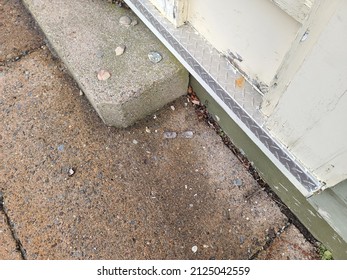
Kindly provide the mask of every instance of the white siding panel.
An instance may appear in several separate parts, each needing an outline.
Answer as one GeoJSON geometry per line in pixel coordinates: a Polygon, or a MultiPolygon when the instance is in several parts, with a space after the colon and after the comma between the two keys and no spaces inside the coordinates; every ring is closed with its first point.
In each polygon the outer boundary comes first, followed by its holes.
{"type": "Polygon", "coordinates": [[[277,5],[283,10],[299,22],[303,23],[309,13],[314,1],[315,0],[270,0],[273,2],[277,5]]]}
{"type": "Polygon", "coordinates": [[[228,50],[241,56],[243,61],[238,63],[239,68],[251,77],[259,80],[267,84],[271,82],[277,71],[285,55],[290,48],[293,41],[296,37],[300,24],[271,1],[267,0],[229,0],[222,1],[200,0],[189,0],[188,20],[197,31],[201,34],[220,51],[224,53],[228,50]]]}
{"type": "Polygon", "coordinates": [[[347,1],[341,1],[338,9],[326,26],[317,42],[297,73],[280,100],[275,112],[270,116],[267,125],[274,136],[287,146],[291,151],[306,167],[314,172],[320,180],[325,181],[328,186],[332,186],[347,178],[347,59],[346,49],[347,43],[347,1]]]}
{"type": "Polygon", "coordinates": [[[167,19],[171,21],[176,27],[178,27],[185,23],[185,22],[187,18],[188,2],[190,0],[150,0],[150,1],[161,13],[165,15],[167,19]]]}

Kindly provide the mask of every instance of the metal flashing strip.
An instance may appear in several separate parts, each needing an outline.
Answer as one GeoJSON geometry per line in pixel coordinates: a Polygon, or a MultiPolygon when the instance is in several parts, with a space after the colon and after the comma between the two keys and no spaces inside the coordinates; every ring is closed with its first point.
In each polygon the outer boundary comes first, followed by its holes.
{"type": "Polygon", "coordinates": [[[226,58],[222,55],[197,32],[189,24],[176,28],[163,16],[159,12],[148,0],[124,0],[130,7],[148,26],[158,37],[176,56],[180,61],[198,81],[202,83],[213,97],[217,97],[216,101],[223,107],[236,122],[247,128],[260,143],[265,146],[269,153],[305,188],[309,195],[315,192],[321,188],[320,183],[304,168],[295,159],[283,146],[274,139],[270,135],[264,126],[265,120],[259,109],[262,101],[262,96],[257,90],[249,81],[245,80],[242,87],[237,86],[237,80],[243,77],[241,73],[234,68],[226,58]]]}

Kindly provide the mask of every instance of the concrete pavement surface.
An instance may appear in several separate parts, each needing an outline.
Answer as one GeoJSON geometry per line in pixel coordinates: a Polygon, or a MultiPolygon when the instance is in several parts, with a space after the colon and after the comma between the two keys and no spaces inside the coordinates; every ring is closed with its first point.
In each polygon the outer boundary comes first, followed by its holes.
{"type": "MultiPolygon", "coordinates": [[[[108,125],[118,127],[126,127],[147,116],[183,95],[188,87],[189,75],[187,71],[170,52],[140,20],[128,9],[121,9],[109,1],[77,0],[72,1],[68,0],[53,1],[49,0],[22,0],[45,34],[48,41],[53,50],[62,60],[90,102],[103,120],[108,125]],[[149,59],[149,55],[152,51],[161,58],[160,63],[155,63],[149,59]],[[117,47],[121,49],[117,55],[115,51],[117,47]]],[[[152,54],[154,61],[156,56],[152,54]]]]}
{"type": "Polygon", "coordinates": [[[257,183],[235,156],[223,143],[215,131],[197,117],[193,106],[184,95],[155,114],[127,129],[118,129],[105,126],[60,61],[52,56],[45,43],[44,37],[35,27],[31,18],[19,0],[0,0],[0,190],[2,197],[0,212],[0,259],[237,259],[315,259],[319,257],[315,247],[298,231],[268,194],[257,183]]]}

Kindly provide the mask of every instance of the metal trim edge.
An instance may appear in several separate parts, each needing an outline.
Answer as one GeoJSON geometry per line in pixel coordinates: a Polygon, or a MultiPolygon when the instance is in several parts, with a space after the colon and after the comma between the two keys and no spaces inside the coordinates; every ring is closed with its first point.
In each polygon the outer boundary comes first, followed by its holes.
{"type": "Polygon", "coordinates": [[[264,146],[279,162],[306,190],[311,195],[322,187],[321,183],[307,170],[279,143],[275,140],[263,126],[265,121],[259,109],[261,102],[261,96],[255,87],[246,78],[244,89],[241,91],[235,87],[235,82],[236,78],[242,76],[231,64],[200,35],[193,29],[186,25],[176,28],[171,25],[155,8],[148,0],[124,0],[140,18],[143,19],[150,29],[155,30],[159,38],[176,56],[184,65],[188,67],[192,75],[210,88],[213,92],[222,102],[222,107],[230,110],[233,114],[232,118],[237,117],[241,122],[264,146]],[[204,63],[204,59],[209,61],[204,63]],[[210,65],[214,62],[213,67],[210,65]]]}

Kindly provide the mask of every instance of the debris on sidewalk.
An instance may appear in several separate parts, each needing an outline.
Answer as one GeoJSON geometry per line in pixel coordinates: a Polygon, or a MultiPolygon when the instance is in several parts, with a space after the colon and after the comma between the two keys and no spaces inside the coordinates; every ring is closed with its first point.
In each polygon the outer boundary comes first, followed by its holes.
{"type": "MultiPolygon", "coordinates": [[[[1,76],[0,117],[0,143],[2,150],[0,162],[0,259],[120,259],[275,259],[280,258],[313,259],[317,257],[314,246],[300,233],[293,221],[283,211],[252,166],[226,136],[190,87],[188,96],[181,97],[153,115],[124,130],[104,125],[86,98],[75,98],[81,90],[69,75],[60,69],[61,62],[52,56],[47,48],[42,48],[28,38],[35,37],[44,40],[28,22],[32,21],[19,0],[8,0],[4,6],[6,29],[15,32],[22,29],[22,35],[4,42],[4,60],[0,60],[6,67],[6,74],[1,76]],[[20,46],[18,51],[35,50],[17,60],[7,60],[6,56],[18,53],[13,51],[14,46],[20,46]],[[12,222],[5,222],[6,217],[1,206],[4,201],[12,222]],[[20,17],[19,25],[11,23],[13,14],[20,17]],[[26,78],[26,70],[30,75],[30,79],[26,78]],[[15,249],[20,244],[20,253],[15,249]]],[[[95,83],[104,84],[96,80],[98,68],[91,68],[95,83]]],[[[100,77],[103,81],[108,76],[105,69],[100,77]]]]}

